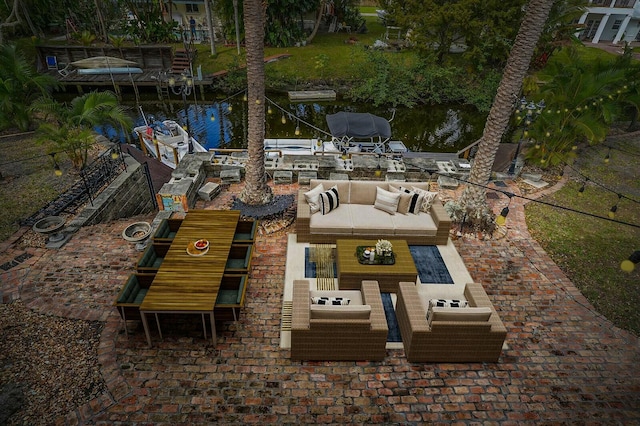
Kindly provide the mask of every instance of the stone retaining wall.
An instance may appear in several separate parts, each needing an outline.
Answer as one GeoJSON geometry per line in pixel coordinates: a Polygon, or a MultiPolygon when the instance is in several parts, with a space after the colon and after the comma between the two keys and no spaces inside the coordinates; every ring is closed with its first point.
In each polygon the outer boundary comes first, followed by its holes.
{"type": "Polygon", "coordinates": [[[152,196],[143,166],[130,156],[125,154],[124,159],[128,171],[122,173],[90,203],[65,227],[65,233],[71,233],[83,226],[108,222],[116,219],[134,216],[151,212],[155,210],[152,196]]]}

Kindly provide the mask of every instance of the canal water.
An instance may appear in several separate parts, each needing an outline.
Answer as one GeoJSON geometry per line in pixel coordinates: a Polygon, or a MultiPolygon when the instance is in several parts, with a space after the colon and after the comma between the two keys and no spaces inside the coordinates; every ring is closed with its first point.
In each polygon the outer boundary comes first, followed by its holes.
{"type": "MultiPolygon", "coordinates": [[[[426,105],[410,108],[400,107],[395,110],[387,107],[377,107],[367,104],[355,104],[341,100],[326,102],[290,102],[286,95],[269,94],[265,124],[267,138],[317,138],[329,140],[329,130],[325,120],[326,115],[342,111],[371,113],[391,120],[392,140],[402,140],[410,151],[435,152],[457,152],[480,138],[487,114],[478,112],[475,108],[461,105],[426,105]]],[[[203,101],[192,94],[184,101],[180,95],[171,94],[169,100],[162,101],[151,100],[151,95],[137,103],[134,99],[124,99],[123,103],[128,106],[137,126],[144,124],[143,113],[147,121],[172,119],[184,126],[188,125],[191,134],[206,148],[247,148],[247,102],[241,94],[225,98],[215,98],[210,94],[206,94],[209,99],[203,101]]],[[[95,129],[115,140],[125,141],[128,137],[106,126],[95,129]]]]}

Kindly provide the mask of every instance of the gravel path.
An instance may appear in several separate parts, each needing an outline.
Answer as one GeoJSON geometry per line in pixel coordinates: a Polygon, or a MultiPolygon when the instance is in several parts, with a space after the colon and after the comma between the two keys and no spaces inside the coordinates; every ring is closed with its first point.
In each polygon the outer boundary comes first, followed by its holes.
{"type": "Polygon", "coordinates": [[[0,424],[19,425],[53,424],[57,417],[62,416],[81,405],[92,400],[105,391],[105,385],[101,376],[97,353],[98,344],[103,323],[96,321],[87,321],[68,319],[35,313],[19,300],[9,304],[0,304],[0,340],[2,347],[0,354],[0,424]],[[20,409],[20,415],[10,416],[20,409]]]}

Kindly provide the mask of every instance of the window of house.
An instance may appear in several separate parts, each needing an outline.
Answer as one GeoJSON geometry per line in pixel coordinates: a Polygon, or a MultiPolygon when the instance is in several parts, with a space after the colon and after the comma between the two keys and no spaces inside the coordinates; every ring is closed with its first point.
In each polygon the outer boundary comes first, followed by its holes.
{"type": "Polygon", "coordinates": [[[197,13],[199,12],[198,5],[199,4],[187,3],[186,5],[186,9],[187,13],[197,13]]]}
{"type": "Polygon", "coordinates": [[[622,20],[615,20],[615,21],[612,27],[613,30],[618,30],[620,27],[622,23],[622,20]]]}

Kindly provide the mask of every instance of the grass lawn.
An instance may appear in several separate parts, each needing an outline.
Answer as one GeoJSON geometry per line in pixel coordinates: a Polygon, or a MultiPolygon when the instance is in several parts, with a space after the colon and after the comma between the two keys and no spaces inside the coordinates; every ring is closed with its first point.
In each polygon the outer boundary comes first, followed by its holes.
{"type": "MultiPolygon", "coordinates": [[[[542,246],[600,313],[620,327],[640,336],[640,312],[637,308],[640,304],[640,266],[631,274],[621,271],[619,263],[640,247],[640,228],[615,223],[530,202],[526,208],[526,218],[531,234],[542,246]]],[[[640,200],[640,182],[637,178],[637,166],[640,153],[640,142],[629,139],[625,141],[608,141],[607,143],[621,150],[611,150],[612,160],[607,164],[603,161],[608,149],[601,146],[586,149],[580,154],[580,158],[572,167],[581,173],[582,177],[573,170],[572,175],[580,178],[571,181],[559,191],[543,201],[606,217],[611,207],[618,201],[617,192],[635,200],[640,200]],[[584,181],[584,177],[589,177],[585,192],[580,197],[579,189],[584,181]]],[[[626,223],[640,224],[640,207],[638,203],[623,198],[619,203],[615,218],[626,223]]]]}
{"type": "MultiPolygon", "coordinates": [[[[269,56],[284,53],[292,55],[287,59],[274,62],[266,65],[267,85],[270,86],[275,80],[293,84],[311,81],[329,81],[348,82],[358,79],[361,67],[364,62],[366,51],[365,46],[372,46],[375,41],[384,37],[386,29],[375,17],[365,17],[368,31],[364,34],[340,32],[336,33],[319,33],[309,45],[298,47],[277,48],[265,47],[265,56],[269,56]]],[[[203,71],[207,73],[233,68],[237,64],[245,65],[244,55],[238,58],[236,46],[216,46],[216,57],[211,57],[209,45],[197,45],[198,55],[195,66],[202,65],[203,71]]],[[[399,52],[388,52],[393,56],[395,61],[405,61],[409,63],[416,60],[416,52],[409,50],[403,50],[399,52]]]]}

